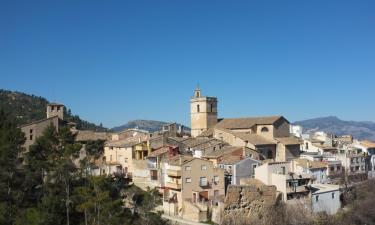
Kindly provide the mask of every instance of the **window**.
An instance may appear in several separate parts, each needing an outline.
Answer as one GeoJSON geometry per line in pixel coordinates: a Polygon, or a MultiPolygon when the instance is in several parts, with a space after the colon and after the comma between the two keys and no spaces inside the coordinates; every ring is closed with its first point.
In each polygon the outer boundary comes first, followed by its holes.
{"type": "Polygon", "coordinates": [[[268,132],[270,130],[266,127],[262,127],[261,130],[261,132],[268,132]]]}
{"type": "Polygon", "coordinates": [[[286,170],[285,166],[283,166],[281,168],[282,170],[282,174],[285,175],[286,174],[286,170]]]}
{"type": "Polygon", "coordinates": [[[332,199],[336,198],[335,197],[335,193],[332,193],[332,199]]]}
{"type": "Polygon", "coordinates": [[[185,178],[185,183],[191,183],[191,179],[192,178],[189,177],[185,178]]]}
{"type": "Polygon", "coordinates": [[[57,106],[57,111],[59,111],[60,110],[60,106],[57,106]]]}
{"type": "Polygon", "coordinates": [[[207,168],[207,166],[205,165],[201,165],[201,170],[206,170],[207,168]]]}
{"type": "Polygon", "coordinates": [[[332,171],[334,171],[334,167],[330,167],[330,171],[334,172],[332,171]]]}
{"type": "Polygon", "coordinates": [[[219,197],[219,190],[214,190],[214,196],[215,198],[219,197]]]}
{"type": "Polygon", "coordinates": [[[219,181],[219,176],[214,176],[214,182],[218,183],[219,181]]]}
{"type": "Polygon", "coordinates": [[[33,139],[33,135],[31,134],[29,138],[31,141],[33,139]]]}
{"type": "Polygon", "coordinates": [[[33,129],[30,129],[30,134],[32,134],[33,133],[33,129]]]}
{"type": "Polygon", "coordinates": [[[51,106],[51,111],[53,111],[54,110],[54,106],[51,106]]]}
{"type": "Polygon", "coordinates": [[[128,158],[125,158],[124,162],[125,161],[126,164],[128,162],[128,158]]]}
{"type": "Polygon", "coordinates": [[[307,141],[305,144],[305,148],[306,150],[309,149],[309,143],[307,141]]]}
{"type": "Polygon", "coordinates": [[[319,196],[317,194],[315,198],[316,200],[317,203],[319,200],[319,196]]]}
{"type": "Polygon", "coordinates": [[[191,166],[185,166],[185,171],[191,171],[191,166]]]}
{"type": "Polygon", "coordinates": [[[253,171],[252,169],[252,175],[255,175],[255,170],[257,167],[256,163],[255,165],[254,163],[252,166],[253,171]]]}
{"type": "Polygon", "coordinates": [[[197,105],[197,112],[200,112],[200,105],[197,105]]]}
{"type": "Polygon", "coordinates": [[[210,112],[213,112],[213,104],[210,104],[210,112]]]}
{"type": "Polygon", "coordinates": [[[200,177],[200,186],[204,187],[208,185],[207,178],[205,177],[200,177]]]}

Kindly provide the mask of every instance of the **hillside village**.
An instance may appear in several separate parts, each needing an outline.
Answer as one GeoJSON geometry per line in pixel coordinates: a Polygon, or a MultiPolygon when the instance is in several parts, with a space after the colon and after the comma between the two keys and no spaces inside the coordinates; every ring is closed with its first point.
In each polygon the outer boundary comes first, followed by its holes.
{"type": "Polygon", "coordinates": [[[301,204],[313,213],[324,212],[332,216],[342,208],[342,194],[344,190],[364,181],[375,177],[375,143],[367,140],[356,140],[350,134],[343,136],[318,131],[305,135],[301,126],[291,125],[287,118],[280,116],[248,117],[244,118],[218,118],[218,98],[203,96],[201,90],[197,88],[190,99],[191,132],[187,132],[182,125],[174,123],[164,125],[160,131],[152,132],[134,128],[115,133],[78,130],[75,123],[64,121],[64,105],[59,103],[50,103],[47,107],[46,119],[22,125],[21,129],[26,136],[25,149],[29,149],[47,126],[53,124],[57,131],[62,127],[68,126],[76,136],[76,141],[83,144],[79,157],[86,158],[85,143],[91,140],[104,140],[104,154],[94,161],[95,167],[89,172],[93,175],[120,175],[144,190],[157,189],[162,197],[162,204],[158,208],[167,219],[200,222],[211,221],[220,225],[227,215],[238,213],[244,215],[261,214],[263,209],[282,202],[288,205],[301,204]]]}

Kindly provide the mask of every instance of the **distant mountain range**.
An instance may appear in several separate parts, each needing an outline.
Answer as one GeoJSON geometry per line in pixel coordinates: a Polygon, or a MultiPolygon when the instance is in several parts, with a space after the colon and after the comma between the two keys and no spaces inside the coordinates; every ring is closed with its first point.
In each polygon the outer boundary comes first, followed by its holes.
{"type": "MultiPolygon", "coordinates": [[[[125,129],[136,128],[149,131],[149,132],[153,132],[161,130],[163,125],[170,124],[170,122],[159,121],[149,120],[132,120],[121,126],[113,127],[111,130],[115,132],[119,132],[125,130],[125,129]]],[[[185,129],[190,129],[186,127],[185,127],[185,129]]]]}
{"type": "Polygon", "coordinates": [[[334,116],[330,116],[328,117],[324,117],[299,121],[295,122],[294,124],[302,126],[305,132],[312,132],[320,130],[322,131],[329,132],[333,133],[337,135],[344,135],[351,134],[356,138],[360,140],[366,139],[370,140],[375,141],[375,122],[365,121],[360,122],[358,121],[345,121],[338,118],[334,116]]]}

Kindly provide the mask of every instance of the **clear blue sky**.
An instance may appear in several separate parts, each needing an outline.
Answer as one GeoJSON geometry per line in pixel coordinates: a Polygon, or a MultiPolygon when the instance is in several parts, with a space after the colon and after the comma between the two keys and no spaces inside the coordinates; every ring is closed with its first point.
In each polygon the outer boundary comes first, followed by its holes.
{"type": "Polygon", "coordinates": [[[122,124],[131,119],[150,119],[181,122],[189,126],[189,98],[198,82],[204,94],[219,97],[219,117],[227,117],[270,115],[283,115],[291,121],[329,115],[335,115],[343,119],[356,120],[375,120],[375,1],[358,0],[348,1],[339,0],[289,1],[215,1],[198,0],[144,1],[139,0],[129,1],[36,1],[1,0],[0,5],[0,88],[15,90],[43,96],[50,100],[64,103],[83,118],[110,127],[122,124]]]}

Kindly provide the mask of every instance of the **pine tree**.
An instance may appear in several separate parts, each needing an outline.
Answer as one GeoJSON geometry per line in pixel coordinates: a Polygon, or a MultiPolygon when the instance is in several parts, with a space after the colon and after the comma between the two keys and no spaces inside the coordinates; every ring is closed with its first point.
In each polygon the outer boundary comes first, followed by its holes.
{"type": "Polygon", "coordinates": [[[19,157],[22,153],[23,150],[22,145],[26,139],[20,129],[16,127],[15,123],[1,110],[0,113],[0,224],[14,224],[15,218],[23,195],[21,187],[24,174],[21,168],[22,163],[19,157]]]}

